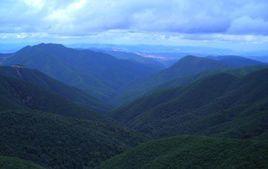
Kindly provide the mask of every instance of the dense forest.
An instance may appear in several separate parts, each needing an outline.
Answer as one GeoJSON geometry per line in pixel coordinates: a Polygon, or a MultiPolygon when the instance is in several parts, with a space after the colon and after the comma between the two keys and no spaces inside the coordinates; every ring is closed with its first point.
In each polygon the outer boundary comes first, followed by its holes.
{"type": "Polygon", "coordinates": [[[152,58],[145,58],[135,53],[128,52],[104,51],[70,48],[57,44],[41,44],[33,46],[27,46],[14,53],[1,55],[0,82],[0,169],[150,169],[190,169],[210,168],[219,169],[264,169],[268,167],[268,64],[239,56],[214,56],[204,57],[188,55],[178,60],[173,64],[168,65],[152,58]]]}

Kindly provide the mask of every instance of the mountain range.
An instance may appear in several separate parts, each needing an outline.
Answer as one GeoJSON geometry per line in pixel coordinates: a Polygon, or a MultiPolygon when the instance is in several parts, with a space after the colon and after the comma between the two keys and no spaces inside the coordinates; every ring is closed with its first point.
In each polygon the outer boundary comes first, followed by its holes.
{"type": "Polygon", "coordinates": [[[147,94],[152,91],[162,86],[178,86],[187,84],[198,77],[201,74],[205,74],[223,71],[231,69],[236,69],[249,66],[258,66],[265,65],[261,62],[236,56],[233,57],[229,56],[225,56],[209,58],[192,56],[186,56],[181,59],[170,67],[166,69],[154,74],[148,78],[142,79],[143,80],[138,80],[131,85],[126,89],[120,92],[123,93],[115,98],[119,101],[117,102],[129,103],[137,98],[142,96],[146,93],[147,94]]]}
{"type": "Polygon", "coordinates": [[[59,44],[41,44],[25,47],[15,53],[0,55],[0,131],[0,169],[94,169],[137,169],[192,168],[225,169],[230,168],[263,169],[268,167],[267,141],[268,137],[268,66],[261,62],[237,56],[224,55],[203,57],[193,56],[185,56],[169,67],[165,67],[154,58],[145,58],[135,53],[110,50],[77,49],[69,48],[59,44]]]}
{"type": "Polygon", "coordinates": [[[0,140],[0,154],[4,156],[11,157],[15,156],[21,159],[31,161],[46,168],[77,168],[94,167],[104,160],[143,140],[143,137],[119,126],[101,116],[102,113],[94,111],[82,103],[92,98],[82,93],[78,89],[74,89],[54,80],[35,70],[13,67],[1,67],[0,70],[0,130],[1,135],[0,140]],[[57,90],[59,86],[62,90],[57,90]]]}
{"type": "Polygon", "coordinates": [[[194,134],[217,135],[223,135],[240,138],[249,138],[267,135],[268,123],[268,118],[267,113],[268,107],[268,69],[264,69],[249,74],[241,78],[226,73],[222,73],[206,77],[192,83],[184,87],[180,87],[157,91],[150,95],[137,100],[112,112],[111,116],[118,121],[127,126],[138,131],[158,137],[169,136],[180,134],[194,134]]]}
{"type": "Polygon", "coordinates": [[[81,50],[68,48],[58,44],[40,44],[35,46],[28,46],[13,54],[13,56],[6,59],[3,63],[3,65],[9,65],[19,64],[29,68],[36,69],[62,82],[74,87],[81,89],[94,96],[107,102],[110,97],[116,94],[119,89],[127,85],[136,79],[142,78],[150,75],[158,71],[160,67],[154,67],[131,61],[117,59],[109,55],[99,52],[95,52],[88,50],[81,50]]]}
{"type": "Polygon", "coordinates": [[[99,50],[101,51],[117,58],[120,59],[134,61],[140,63],[148,65],[146,66],[151,66],[153,68],[157,68],[157,66],[159,70],[166,68],[165,67],[165,65],[156,59],[148,57],[145,57],[138,54],[129,52],[114,50],[99,50]]]}
{"type": "Polygon", "coordinates": [[[16,65],[12,67],[0,67],[0,76],[8,77],[28,83],[30,83],[37,88],[38,87],[43,89],[41,90],[45,90],[50,93],[54,93],[59,96],[66,100],[71,101],[79,105],[84,106],[93,111],[97,112],[105,111],[109,109],[108,105],[106,105],[102,104],[99,100],[88,94],[76,88],[68,86],[63,83],[56,80],[36,70],[29,69],[23,67],[23,68],[18,65],[16,65]]]}

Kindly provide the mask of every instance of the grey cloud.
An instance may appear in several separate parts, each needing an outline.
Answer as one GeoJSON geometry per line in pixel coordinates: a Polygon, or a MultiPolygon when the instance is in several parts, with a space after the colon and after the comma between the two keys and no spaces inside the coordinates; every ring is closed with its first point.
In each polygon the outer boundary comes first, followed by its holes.
{"type": "Polygon", "coordinates": [[[0,3],[0,23],[1,25],[0,32],[41,32],[70,35],[80,34],[84,34],[101,31],[118,30],[138,31],[159,32],[169,32],[195,34],[210,34],[214,33],[231,34],[257,34],[268,35],[268,1],[264,0],[209,0],[205,1],[201,0],[156,0],[152,1],[136,0],[62,0],[55,1],[47,0],[39,0],[41,3],[31,4],[32,0],[2,0],[0,3]]]}

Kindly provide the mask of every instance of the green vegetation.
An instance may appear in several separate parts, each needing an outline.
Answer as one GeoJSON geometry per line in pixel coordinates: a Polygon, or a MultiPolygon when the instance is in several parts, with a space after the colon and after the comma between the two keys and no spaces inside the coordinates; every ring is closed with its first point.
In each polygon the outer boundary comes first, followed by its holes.
{"type": "Polygon", "coordinates": [[[70,87],[36,70],[27,69],[27,68],[7,67],[2,67],[4,66],[0,67],[0,75],[3,76],[12,78],[26,82],[46,90],[50,92],[50,93],[54,93],[63,97],[69,101],[71,101],[82,106],[84,106],[93,111],[99,111],[97,112],[107,111],[108,107],[108,106],[101,103],[97,99],[92,96],[89,95],[84,92],[73,87],[70,87]]]}
{"type": "Polygon", "coordinates": [[[34,111],[11,110],[9,111],[0,111],[0,154],[6,156],[12,156],[28,160],[47,168],[60,169],[73,168],[71,169],[91,168],[95,167],[102,161],[111,157],[112,156],[121,152],[127,148],[134,145],[142,140],[142,138],[124,129],[114,126],[94,121],[80,120],[42,112],[34,111]]]}
{"type": "MultiPolygon", "coordinates": [[[[22,80],[23,77],[34,77],[29,74],[36,73],[31,70],[26,70],[27,74],[23,71],[19,70],[21,74],[20,78],[12,77],[13,73],[4,76],[0,75],[0,155],[16,157],[31,161],[47,168],[60,169],[71,168],[75,169],[88,168],[92,168],[96,166],[102,161],[112,156],[121,152],[127,148],[143,141],[143,137],[122,128],[105,119],[97,113],[90,110],[77,104],[72,102],[51,89],[51,84],[47,88],[40,85],[35,85],[33,80],[22,80]]],[[[42,82],[37,79],[36,82],[42,82]]],[[[8,70],[1,68],[0,70],[8,70]]],[[[4,74],[2,71],[0,74],[4,74]]]]}
{"type": "Polygon", "coordinates": [[[208,58],[192,56],[186,56],[181,59],[176,63],[170,67],[160,72],[153,75],[148,78],[142,79],[135,82],[126,89],[122,91],[121,90],[122,94],[117,96],[116,100],[122,104],[129,103],[142,96],[146,94],[147,95],[151,93],[155,90],[161,88],[177,87],[179,86],[188,85],[189,83],[208,75],[217,73],[222,72],[230,71],[230,69],[239,69],[239,71],[237,70],[233,73],[241,73],[241,74],[250,70],[254,70],[254,68],[244,68],[247,67],[255,67],[256,69],[259,67],[266,67],[263,63],[249,59],[241,57],[235,56],[222,56],[217,58],[211,57],[208,58]]]}
{"type": "Polygon", "coordinates": [[[103,53],[90,51],[91,50],[81,50],[68,48],[61,45],[53,44],[41,44],[34,46],[28,46],[15,53],[13,56],[6,59],[3,64],[6,65],[21,64],[29,68],[36,69],[64,83],[81,89],[98,98],[103,99],[107,102],[107,99],[116,94],[119,89],[127,85],[135,79],[145,77],[159,70],[158,68],[154,68],[137,62],[117,59],[112,56],[103,53]]]}
{"type": "Polygon", "coordinates": [[[127,151],[108,160],[101,165],[100,169],[190,169],[255,169],[263,169],[268,168],[268,146],[267,142],[262,142],[246,140],[235,140],[219,138],[184,136],[176,137],[159,140],[141,144],[135,148],[127,151]]]}
{"type": "Polygon", "coordinates": [[[243,138],[247,138],[258,137],[262,135],[267,135],[268,113],[268,69],[264,69],[256,72],[251,73],[241,79],[229,74],[223,73],[210,76],[202,79],[184,87],[172,89],[156,92],[149,96],[139,99],[134,102],[115,111],[110,115],[115,119],[127,126],[138,131],[158,137],[169,136],[180,134],[195,134],[218,135],[222,135],[230,137],[243,138]]]}
{"type": "Polygon", "coordinates": [[[44,168],[29,161],[22,160],[17,158],[11,157],[0,156],[0,168],[3,169],[44,169],[44,168]]]}
{"type": "Polygon", "coordinates": [[[16,108],[25,109],[29,109],[37,110],[59,114],[66,116],[69,116],[79,118],[95,119],[99,119],[98,114],[85,107],[82,107],[66,99],[58,94],[24,81],[11,78],[2,76],[0,76],[0,110],[12,109],[16,108]]]}
{"type": "MultiPolygon", "coordinates": [[[[8,65],[17,64],[10,67],[0,67],[0,168],[7,169],[73,169],[151,169],[191,169],[210,168],[217,169],[261,169],[268,168],[268,69],[263,65],[259,66],[259,62],[237,57],[226,56],[217,58],[202,58],[191,56],[187,56],[169,68],[151,76],[147,77],[160,69],[159,65],[151,60],[139,58],[133,54],[124,60],[115,59],[111,56],[87,50],[79,50],[67,48],[61,45],[49,44],[42,44],[31,47],[27,47],[1,61],[8,65]],[[108,118],[101,112],[107,112],[110,108],[109,104],[120,104],[147,93],[143,97],[110,113],[108,118]],[[138,133],[130,131],[126,128],[146,134],[147,138],[138,133]],[[126,127],[120,127],[113,119],[126,127]],[[162,140],[147,140],[149,138],[158,138],[162,140]],[[38,70],[48,74],[56,79],[49,77],[38,70]],[[39,70],[27,69],[22,65],[32,68],[39,70]],[[148,142],[132,147],[146,140],[148,142]],[[67,86],[63,82],[78,88],[67,86]],[[128,60],[139,59],[134,62],[128,60]],[[97,99],[87,93],[95,95],[97,99]],[[128,85],[135,81],[133,86],[128,85]]],[[[116,52],[117,57],[124,57],[128,53],[116,52]]]]}

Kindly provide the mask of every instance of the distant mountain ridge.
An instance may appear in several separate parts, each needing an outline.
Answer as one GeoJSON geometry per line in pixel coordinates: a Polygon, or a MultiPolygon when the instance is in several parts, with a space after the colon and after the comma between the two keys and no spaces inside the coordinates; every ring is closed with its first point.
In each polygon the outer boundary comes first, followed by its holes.
{"type": "Polygon", "coordinates": [[[264,63],[259,61],[243,57],[230,55],[224,55],[222,56],[218,56],[210,57],[208,58],[213,59],[221,62],[222,63],[232,67],[239,68],[247,66],[253,66],[260,65],[264,65],[264,63]]]}
{"type": "Polygon", "coordinates": [[[164,65],[160,62],[155,59],[154,59],[147,57],[142,56],[135,53],[127,52],[123,51],[107,50],[103,50],[103,52],[113,56],[119,59],[135,61],[140,63],[145,64],[152,67],[153,68],[157,67],[159,70],[164,69],[164,65]]]}
{"type": "Polygon", "coordinates": [[[218,74],[203,78],[189,85],[182,87],[156,92],[148,96],[141,98],[130,104],[122,107],[112,113],[112,117],[130,128],[158,137],[180,134],[192,134],[223,135],[231,137],[246,138],[257,137],[263,135],[267,135],[268,128],[267,123],[268,118],[267,114],[268,98],[268,69],[264,69],[249,74],[241,79],[232,75],[225,73],[218,74]]]}
{"type": "Polygon", "coordinates": [[[68,48],[58,44],[41,44],[34,46],[28,46],[15,53],[13,56],[4,61],[3,65],[21,64],[28,68],[36,69],[60,81],[83,90],[93,95],[106,101],[112,96],[117,94],[117,91],[124,86],[136,79],[148,76],[158,71],[158,69],[154,69],[145,65],[140,63],[117,59],[109,55],[88,50],[81,50],[68,48]]]}
{"type": "Polygon", "coordinates": [[[236,69],[245,67],[250,66],[264,66],[265,64],[254,60],[248,59],[241,57],[233,57],[231,56],[227,58],[225,57],[214,58],[206,57],[199,57],[190,55],[182,58],[170,67],[157,73],[156,73],[148,78],[135,82],[131,85],[124,91],[122,91],[123,94],[117,97],[118,102],[125,101],[122,103],[129,103],[135,99],[149,93],[158,88],[162,86],[162,87],[166,85],[172,84],[172,86],[176,86],[175,83],[177,83],[177,86],[184,85],[192,81],[197,78],[201,74],[207,74],[212,73],[218,71],[218,72],[227,70],[232,69],[236,69]]]}
{"type": "MultiPolygon", "coordinates": [[[[190,169],[230,169],[245,169],[268,168],[268,153],[268,66],[260,62],[238,56],[201,57],[188,55],[182,58],[173,65],[164,69],[151,59],[146,59],[127,52],[111,51],[106,54],[98,50],[77,49],[69,48],[59,44],[41,44],[33,46],[28,46],[13,54],[0,57],[0,169],[130,169],[190,169]]],[[[158,47],[153,47],[149,53],[160,52],[158,47]]],[[[165,51],[172,56],[176,57],[176,53],[165,51]]]]}

